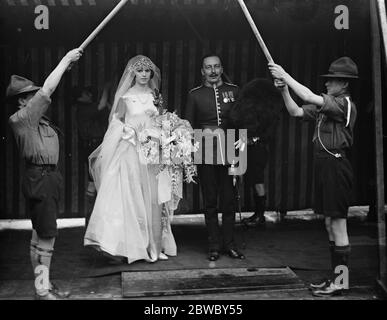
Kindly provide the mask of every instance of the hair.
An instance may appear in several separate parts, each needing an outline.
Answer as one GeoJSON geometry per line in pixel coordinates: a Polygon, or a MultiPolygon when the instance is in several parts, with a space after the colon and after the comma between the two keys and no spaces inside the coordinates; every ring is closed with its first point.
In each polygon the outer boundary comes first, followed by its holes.
{"type": "Polygon", "coordinates": [[[215,57],[219,58],[219,59],[221,62],[222,64],[222,59],[220,55],[216,53],[207,53],[207,54],[203,56],[201,60],[202,62],[202,67],[204,64],[204,60],[207,58],[211,57],[215,57]]]}
{"type": "Polygon", "coordinates": [[[270,134],[270,129],[275,122],[279,120],[280,111],[283,105],[283,101],[281,95],[272,82],[267,79],[260,78],[256,78],[244,85],[239,94],[237,99],[230,112],[230,118],[233,124],[237,128],[245,128],[253,134],[258,134],[264,137],[270,134]]]}

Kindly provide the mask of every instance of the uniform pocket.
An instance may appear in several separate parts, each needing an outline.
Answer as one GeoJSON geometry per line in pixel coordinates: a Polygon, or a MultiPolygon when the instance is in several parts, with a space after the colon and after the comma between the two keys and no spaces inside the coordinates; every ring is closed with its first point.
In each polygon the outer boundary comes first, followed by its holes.
{"type": "Polygon", "coordinates": [[[23,181],[22,189],[24,194],[27,198],[36,199],[41,199],[45,196],[42,194],[43,180],[44,178],[42,170],[38,169],[27,169],[23,181]]]}
{"type": "Polygon", "coordinates": [[[39,130],[42,136],[47,137],[53,137],[56,133],[55,131],[51,126],[47,125],[42,125],[44,126],[39,126],[39,130]]]}

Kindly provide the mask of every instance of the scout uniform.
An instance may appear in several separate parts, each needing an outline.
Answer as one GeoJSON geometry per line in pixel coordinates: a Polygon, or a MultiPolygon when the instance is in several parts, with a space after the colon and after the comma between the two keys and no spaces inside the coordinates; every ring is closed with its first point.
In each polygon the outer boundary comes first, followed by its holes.
{"type": "Polygon", "coordinates": [[[202,190],[205,209],[205,220],[208,231],[209,247],[209,251],[219,251],[221,247],[218,226],[217,196],[220,195],[221,212],[223,213],[222,220],[223,248],[226,250],[235,249],[234,238],[235,210],[235,205],[232,181],[232,176],[228,175],[226,142],[227,137],[226,130],[229,126],[229,112],[236,99],[238,92],[238,86],[228,83],[224,83],[217,87],[208,87],[204,85],[191,90],[188,95],[188,100],[185,112],[185,117],[191,124],[194,129],[210,130],[209,135],[213,132],[214,144],[212,151],[205,147],[204,138],[200,143],[203,149],[202,158],[202,164],[198,166],[198,172],[202,190]],[[224,136],[215,131],[217,130],[224,130],[224,136]],[[212,157],[208,157],[208,153],[212,153],[212,157]]]}
{"type": "Polygon", "coordinates": [[[70,291],[62,291],[50,281],[50,269],[56,236],[58,234],[56,221],[59,211],[59,202],[63,181],[62,177],[57,168],[59,153],[59,143],[58,134],[60,130],[49,121],[44,115],[51,103],[51,95],[55,90],[63,74],[70,64],[78,60],[82,54],[82,49],[78,48],[70,51],[62,58],[57,67],[53,70],[45,81],[43,89],[35,85],[32,81],[20,76],[12,75],[6,91],[6,97],[14,107],[18,104],[18,110],[9,119],[9,123],[12,130],[21,155],[25,161],[26,167],[23,180],[22,188],[28,207],[28,212],[31,218],[33,228],[30,244],[30,258],[35,280],[35,298],[39,300],[55,300],[66,298],[70,295],[70,291]]]}
{"type": "MultiPolygon", "coordinates": [[[[313,105],[303,106],[303,119],[315,121],[315,129],[313,137],[314,151],[314,200],[315,212],[331,219],[347,219],[348,209],[352,200],[352,196],[354,176],[351,164],[347,157],[347,153],[353,144],[353,132],[357,114],[357,110],[348,91],[344,91],[334,95],[322,94],[324,104],[320,107],[313,105]]],[[[356,64],[348,57],[343,57],[334,61],[330,66],[328,74],[322,76],[326,78],[347,79],[357,79],[358,72],[356,64]]],[[[336,266],[349,266],[350,245],[339,246],[333,241],[329,241],[332,267],[332,279],[336,278],[336,266]]],[[[310,284],[314,295],[321,296],[330,296],[343,293],[346,289],[330,281],[325,281],[319,284],[310,284]]]]}
{"type": "Polygon", "coordinates": [[[59,201],[62,184],[62,178],[57,166],[59,155],[59,147],[58,130],[44,115],[52,100],[40,90],[39,90],[32,99],[28,102],[27,106],[19,110],[9,118],[9,122],[12,129],[20,152],[26,163],[26,169],[23,181],[23,193],[26,198],[33,227],[40,238],[52,238],[58,236],[56,220],[59,212],[59,201]]]}
{"type": "Polygon", "coordinates": [[[353,173],[351,165],[347,157],[347,153],[353,143],[353,130],[357,113],[355,104],[352,102],[349,94],[340,95],[336,97],[326,94],[322,94],[324,101],[324,105],[320,108],[313,105],[307,105],[302,107],[304,111],[304,119],[315,121],[316,123],[313,139],[315,160],[314,164],[315,178],[315,212],[333,218],[347,218],[348,208],[350,204],[353,184],[353,173]]]}

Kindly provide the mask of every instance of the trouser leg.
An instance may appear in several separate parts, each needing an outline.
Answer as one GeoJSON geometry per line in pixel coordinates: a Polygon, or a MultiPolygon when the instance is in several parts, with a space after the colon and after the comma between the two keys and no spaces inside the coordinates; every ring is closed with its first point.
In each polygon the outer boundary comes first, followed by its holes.
{"type": "Polygon", "coordinates": [[[232,181],[232,177],[228,173],[228,167],[219,166],[218,169],[219,173],[220,197],[220,202],[222,206],[222,226],[223,246],[225,250],[234,249],[235,247],[234,231],[235,223],[235,196],[232,181]]]}
{"type": "Polygon", "coordinates": [[[208,245],[210,251],[219,251],[220,247],[219,234],[218,215],[217,208],[217,193],[218,189],[216,173],[216,166],[212,165],[200,165],[198,169],[200,184],[201,184],[204,206],[205,217],[205,221],[207,229],[208,237],[208,245]]]}

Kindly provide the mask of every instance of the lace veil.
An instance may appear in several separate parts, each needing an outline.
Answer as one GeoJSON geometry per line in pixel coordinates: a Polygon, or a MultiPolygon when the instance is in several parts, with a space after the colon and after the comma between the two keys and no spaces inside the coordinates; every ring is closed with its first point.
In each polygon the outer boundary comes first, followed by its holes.
{"type": "Polygon", "coordinates": [[[114,114],[118,112],[120,98],[134,85],[135,81],[135,70],[142,68],[149,69],[153,71],[153,76],[150,81],[149,85],[152,90],[159,90],[161,81],[161,76],[159,68],[147,57],[143,55],[137,55],[129,60],[128,64],[126,66],[117,88],[115,95],[113,105],[109,117],[109,122],[111,121],[114,114]]]}

